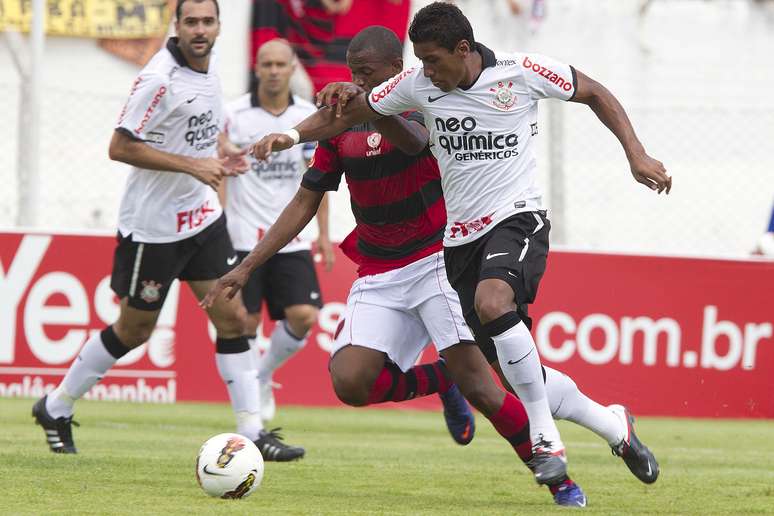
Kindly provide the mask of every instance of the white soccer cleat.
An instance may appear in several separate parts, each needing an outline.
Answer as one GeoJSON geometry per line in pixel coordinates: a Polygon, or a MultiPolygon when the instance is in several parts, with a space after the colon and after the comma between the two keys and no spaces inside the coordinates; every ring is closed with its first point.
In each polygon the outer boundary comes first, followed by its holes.
{"type": "Polygon", "coordinates": [[[273,390],[276,386],[278,388],[282,386],[270,380],[264,381],[259,378],[260,406],[260,411],[261,419],[265,422],[272,420],[275,416],[276,412],[276,405],[273,390]]]}

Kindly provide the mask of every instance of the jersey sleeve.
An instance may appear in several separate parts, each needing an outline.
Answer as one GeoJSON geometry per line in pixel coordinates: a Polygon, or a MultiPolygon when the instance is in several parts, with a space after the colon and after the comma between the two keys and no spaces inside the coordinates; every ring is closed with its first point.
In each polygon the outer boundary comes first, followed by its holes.
{"type": "Polygon", "coordinates": [[[533,99],[556,98],[564,100],[570,100],[575,96],[577,81],[576,71],[573,67],[548,56],[532,53],[523,55],[521,64],[527,87],[533,99]]]}
{"type": "Polygon", "coordinates": [[[141,140],[148,140],[147,135],[160,125],[163,120],[168,116],[171,106],[169,86],[162,76],[157,74],[141,74],[134,83],[128,99],[120,116],[116,129],[129,134],[134,138],[141,140]]]}
{"type": "Polygon", "coordinates": [[[409,112],[405,112],[401,115],[409,121],[417,122],[418,123],[425,127],[425,121],[424,117],[421,112],[415,111],[410,111],[409,112]]]}
{"type": "Polygon", "coordinates": [[[418,109],[421,107],[416,97],[414,84],[417,74],[420,73],[419,68],[412,68],[402,72],[373,89],[367,96],[367,102],[372,109],[379,114],[385,116],[400,114],[404,112],[418,109]]]}
{"type": "Polygon", "coordinates": [[[333,191],[337,190],[340,183],[343,172],[338,154],[335,145],[335,139],[319,142],[309,167],[304,174],[301,185],[308,189],[315,191],[333,191]]]}

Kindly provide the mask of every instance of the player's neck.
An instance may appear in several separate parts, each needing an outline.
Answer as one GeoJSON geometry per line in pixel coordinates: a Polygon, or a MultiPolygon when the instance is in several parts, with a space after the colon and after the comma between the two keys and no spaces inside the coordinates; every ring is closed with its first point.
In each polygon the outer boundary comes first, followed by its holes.
{"type": "Polygon", "coordinates": [[[465,62],[466,70],[465,75],[459,85],[459,86],[464,88],[469,87],[478,79],[483,69],[483,56],[477,51],[472,51],[468,56],[465,62]]]}
{"type": "Polygon", "coordinates": [[[289,96],[290,94],[289,90],[283,90],[275,94],[264,91],[260,88],[258,88],[258,95],[261,108],[275,115],[279,115],[287,109],[289,105],[289,96]]]}

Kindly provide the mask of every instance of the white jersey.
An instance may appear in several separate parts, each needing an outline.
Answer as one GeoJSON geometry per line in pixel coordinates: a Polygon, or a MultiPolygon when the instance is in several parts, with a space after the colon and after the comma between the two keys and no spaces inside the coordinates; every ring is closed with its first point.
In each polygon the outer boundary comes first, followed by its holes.
{"type": "MultiPolygon", "coordinates": [[[[176,45],[177,38],[170,38],[165,48],[159,51],[143,69],[134,83],[128,100],[120,116],[116,129],[161,151],[196,158],[212,157],[215,153],[218,134],[222,128],[224,118],[220,80],[215,68],[215,56],[211,55],[208,73],[198,72],[190,68],[176,45]]],[[[131,234],[133,241],[152,243],[174,242],[193,236],[215,221],[222,212],[216,192],[189,174],[145,169],[132,167],[121,202],[118,227],[123,237],[131,234]]]]}
{"type": "MultiPolygon", "coordinates": [[[[302,177],[313,154],[315,144],[305,143],[274,154],[269,162],[259,161],[248,155],[250,170],[244,174],[228,178],[226,186],[226,209],[228,230],[235,249],[241,251],[250,251],[266,233],[298,191],[302,177]]],[[[285,111],[276,116],[260,107],[259,96],[254,92],[238,98],[226,106],[226,132],[230,141],[241,147],[247,147],[269,133],[280,132],[296,125],[316,111],[314,105],[296,96],[291,96],[289,105],[285,111]]],[[[285,253],[311,249],[312,230],[308,226],[309,231],[305,231],[278,252],[285,253]]]]}
{"type": "Polygon", "coordinates": [[[482,72],[473,85],[467,89],[457,88],[447,93],[437,88],[425,77],[421,66],[404,71],[371,91],[367,98],[371,107],[379,114],[392,115],[411,110],[422,111],[430,136],[430,147],[439,164],[447,213],[447,223],[444,240],[444,246],[458,246],[480,238],[502,220],[518,212],[538,210],[542,208],[541,192],[537,184],[535,145],[533,138],[537,133],[537,100],[548,97],[569,100],[575,95],[576,78],[574,68],[543,55],[527,53],[496,54],[479,43],[476,48],[482,55],[482,72]]]}

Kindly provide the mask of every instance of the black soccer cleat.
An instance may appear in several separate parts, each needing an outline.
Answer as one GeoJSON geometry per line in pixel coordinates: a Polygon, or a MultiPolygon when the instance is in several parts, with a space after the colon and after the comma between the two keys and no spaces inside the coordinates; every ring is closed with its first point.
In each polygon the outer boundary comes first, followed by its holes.
{"type": "Polygon", "coordinates": [[[617,445],[611,447],[612,453],[622,458],[625,463],[630,470],[638,479],[647,484],[655,483],[660,473],[659,466],[654,455],[637,437],[634,430],[634,418],[626,407],[619,405],[610,405],[608,408],[622,420],[626,426],[626,437],[617,445]]]}
{"type": "Polygon", "coordinates": [[[282,428],[276,428],[270,431],[262,430],[258,439],[253,442],[261,453],[265,461],[276,461],[281,462],[297,460],[303,457],[305,453],[305,448],[294,446],[290,446],[282,442],[283,437],[278,433],[282,428]]]}
{"type": "Polygon", "coordinates": [[[60,453],[73,454],[77,453],[72,436],[72,425],[79,426],[77,422],[73,421],[71,417],[60,417],[55,419],[49,415],[46,409],[46,395],[35,403],[32,408],[32,415],[35,419],[36,424],[40,425],[44,430],[50,450],[55,453],[60,453]]]}
{"type": "Polygon", "coordinates": [[[557,484],[567,479],[567,467],[564,446],[544,439],[541,433],[539,442],[534,443],[532,448],[533,456],[527,464],[528,468],[533,472],[536,482],[542,485],[552,485],[557,484]]]}

